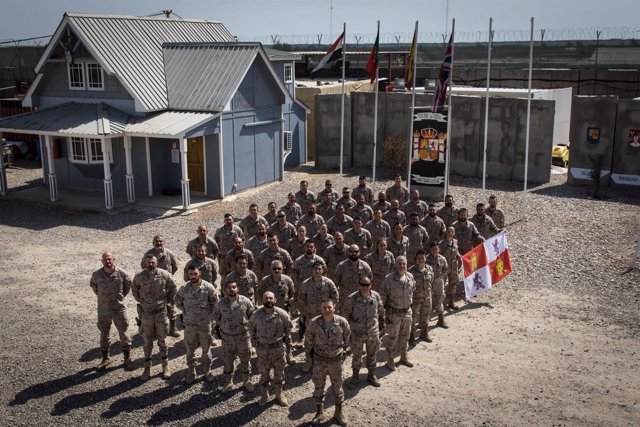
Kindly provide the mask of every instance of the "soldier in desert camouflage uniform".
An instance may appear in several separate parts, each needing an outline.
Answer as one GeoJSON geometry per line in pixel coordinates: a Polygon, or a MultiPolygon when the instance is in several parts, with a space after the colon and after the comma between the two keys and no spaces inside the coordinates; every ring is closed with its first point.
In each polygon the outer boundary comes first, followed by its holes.
{"type": "Polygon", "coordinates": [[[433,272],[432,297],[432,307],[438,316],[438,321],[436,325],[443,328],[448,328],[444,320],[444,310],[443,306],[444,296],[444,282],[449,268],[446,260],[443,256],[439,254],[439,247],[437,243],[432,243],[430,246],[430,251],[426,258],[426,263],[432,268],[433,272]]]}
{"type": "Polygon", "coordinates": [[[360,254],[360,250],[357,244],[353,244],[349,246],[349,258],[343,261],[337,266],[336,273],[336,279],[335,283],[339,292],[340,304],[340,310],[343,310],[348,296],[357,290],[362,277],[372,278],[372,271],[370,266],[364,261],[359,258],[360,254]]]}
{"type": "Polygon", "coordinates": [[[455,301],[457,286],[460,280],[459,275],[459,270],[462,265],[462,260],[458,248],[457,241],[455,238],[455,229],[452,227],[448,227],[445,238],[440,241],[439,246],[441,255],[446,259],[448,266],[448,272],[446,275],[446,282],[445,295],[449,298],[448,307],[451,309],[456,310],[455,301]]]}
{"type": "Polygon", "coordinates": [[[364,259],[371,267],[373,277],[372,280],[372,290],[378,292],[382,283],[385,278],[393,269],[395,262],[395,258],[391,252],[387,250],[387,239],[380,239],[378,242],[376,251],[370,252],[364,259]]]}
{"type": "Polygon", "coordinates": [[[439,242],[444,236],[446,231],[446,227],[443,220],[436,215],[436,208],[434,204],[429,204],[427,216],[425,216],[419,224],[424,227],[428,234],[429,238],[428,244],[435,242],[439,242]]]}
{"type": "Polygon", "coordinates": [[[467,215],[468,213],[466,208],[460,208],[458,216],[458,220],[451,224],[455,230],[455,234],[458,244],[460,254],[463,255],[471,250],[476,245],[484,241],[484,237],[479,232],[473,223],[467,220],[467,215]]]}
{"type": "Polygon", "coordinates": [[[446,227],[448,227],[454,222],[458,219],[459,209],[454,206],[453,195],[445,195],[445,206],[441,208],[437,211],[437,216],[441,218],[445,224],[446,227]]]}
{"type": "Polygon", "coordinates": [[[413,344],[415,340],[415,329],[417,323],[421,331],[420,338],[428,342],[432,342],[428,332],[428,324],[430,317],[432,305],[432,293],[434,273],[432,267],[426,264],[426,252],[421,250],[416,253],[416,262],[409,270],[416,282],[416,288],[413,295],[412,312],[413,313],[409,343],[413,344]]]}

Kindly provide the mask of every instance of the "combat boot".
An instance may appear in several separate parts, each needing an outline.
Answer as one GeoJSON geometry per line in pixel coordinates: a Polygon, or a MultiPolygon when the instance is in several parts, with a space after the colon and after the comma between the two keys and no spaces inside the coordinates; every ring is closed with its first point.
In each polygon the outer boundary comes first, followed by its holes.
{"type": "Polygon", "coordinates": [[[445,322],[444,318],[444,314],[439,314],[438,317],[438,321],[436,325],[447,330],[448,326],[445,322]]]}
{"type": "Polygon", "coordinates": [[[394,357],[390,354],[388,357],[388,362],[387,360],[386,367],[391,371],[395,371],[396,369],[394,359],[394,357]]]}
{"type": "Polygon", "coordinates": [[[123,366],[125,370],[130,370],[132,366],[132,364],[130,354],[130,350],[128,349],[124,349],[123,352],[123,366]]]}
{"type": "Polygon", "coordinates": [[[285,396],[283,395],[282,384],[276,384],[275,387],[276,399],[280,406],[281,406],[285,407],[289,405],[289,403],[285,396]]]}
{"type": "Polygon", "coordinates": [[[409,337],[408,343],[411,345],[414,345],[415,343],[415,328],[413,327],[412,326],[411,331],[409,337]]]}
{"type": "Polygon", "coordinates": [[[259,406],[263,407],[267,405],[269,399],[268,386],[269,385],[265,384],[261,386],[261,398],[259,402],[259,406]]]}
{"type": "Polygon", "coordinates": [[[140,378],[143,381],[147,381],[150,377],[151,359],[146,359],[144,365],[144,369],[143,373],[140,378]]]}
{"type": "Polygon", "coordinates": [[[102,359],[98,366],[97,365],[97,369],[101,370],[105,370],[111,362],[109,356],[109,352],[107,351],[102,351],[102,359]]]}
{"type": "Polygon", "coordinates": [[[448,308],[449,308],[455,311],[456,310],[458,309],[454,302],[454,298],[455,297],[451,296],[448,304],[448,308]]]}
{"type": "Polygon", "coordinates": [[[410,368],[411,368],[415,365],[408,359],[408,355],[407,350],[402,350],[401,352],[400,363],[410,368]]]}
{"type": "Polygon", "coordinates": [[[307,373],[311,370],[312,366],[312,360],[311,356],[309,352],[305,352],[305,361],[302,367],[302,371],[303,373],[307,373]]]}
{"type": "Polygon", "coordinates": [[[247,374],[243,374],[243,386],[247,392],[251,392],[250,393],[254,391],[254,386],[252,382],[251,381],[250,376],[247,372],[247,374]]]}
{"type": "Polygon", "coordinates": [[[347,422],[346,419],[343,414],[342,409],[342,403],[336,403],[335,406],[335,410],[334,417],[333,417],[340,426],[347,426],[347,422]]]}
{"type": "Polygon", "coordinates": [[[171,371],[168,364],[168,360],[167,357],[163,357],[165,358],[162,358],[162,378],[166,380],[170,379],[171,375],[171,371]]]}
{"type": "Polygon", "coordinates": [[[174,319],[172,320],[170,320],[169,323],[168,335],[175,338],[179,338],[181,336],[179,332],[177,331],[176,326],[176,320],[174,319]]]}
{"type": "Polygon", "coordinates": [[[367,379],[369,383],[375,387],[380,387],[381,385],[375,373],[375,369],[368,369],[368,374],[367,379]]]}
{"type": "Polygon", "coordinates": [[[420,338],[424,340],[425,342],[430,343],[433,341],[430,337],[428,331],[427,327],[425,326],[422,330],[420,337],[420,338]]]}
{"type": "Polygon", "coordinates": [[[323,403],[318,403],[320,404],[316,404],[316,413],[311,423],[313,425],[319,425],[323,423],[324,419],[324,407],[323,403]]]}
{"type": "Polygon", "coordinates": [[[208,369],[205,375],[205,380],[210,383],[214,381],[215,378],[212,370],[210,369],[208,369]]]}
{"type": "Polygon", "coordinates": [[[357,388],[359,381],[359,369],[355,369],[354,367],[352,376],[349,382],[349,387],[350,389],[354,389],[357,388]]]}
{"type": "Polygon", "coordinates": [[[194,365],[190,365],[189,367],[188,365],[188,373],[186,378],[185,381],[187,384],[191,384],[195,381],[196,377],[195,367],[194,365]]]}
{"type": "Polygon", "coordinates": [[[285,358],[286,356],[286,363],[289,365],[295,365],[296,363],[295,359],[293,359],[291,352],[292,348],[291,344],[287,344],[286,347],[285,358]]]}
{"type": "Polygon", "coordinates": [[[220,386],[221,390],[221,392],[225,392],[229,391],[232,387],[232,373],[230,374],[223,374],[223,378],[222,382],[220,386]]]}

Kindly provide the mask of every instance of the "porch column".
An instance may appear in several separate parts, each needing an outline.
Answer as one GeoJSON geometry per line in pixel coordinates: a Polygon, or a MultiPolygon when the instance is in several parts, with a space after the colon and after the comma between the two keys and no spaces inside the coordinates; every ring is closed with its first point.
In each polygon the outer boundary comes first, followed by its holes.
{"type": "Polygon", "coordinates": [[[149,137],[145,137],[145,141],[146,163],[147,170],[148,190],[148,196],[151,197],[153,196],[153,190],[152,173],[151,169],[150,148],[149,137]]]}
{"type": "Polygon", "coordinates": [[[46,178],[47,173],[46,172],[44,157],[45,157],[45,144],[43,139],[43,135],[38,135],[39,139],[38,143],[40,148],[40,156],[42,172],[42,176],[43,184],[46,184],[47,181],[46,178]]]}
{"type": "Polygon", "coordinates": [[[190,188],[188,175],[187,154],[188,149],[187,146],[187,138],[181,138],[180,141],[181,168],[182,176],[181,183],[181,187],[183,207],[185,210],[190,208],[190,188]]]}
{"type": "Polygon", "coordinates": [[[51,136],[45,134],[45,145],[47,158],[48,172],[48,178],[50,194],[50,199],[53,203],[58,200],[58,195],[57,180],[54,163],[52,145],[51,136]]]}
{"type": "Polygon", "coordinates": [[[101,145],[103,156],[104,180],[105,206],[108,210],[113,208],[113,186],[111,177],[110,166],[110,151],[107,142],[106,138],[101,138],[101,145]]]}
{"type": "MultiPolygon", "coordinates": [[[[0,154],[0,196],[5,196],[8,188],[6,172],[4,165],[4,154],[3,150],[0,154]]],[[[0,149],[4,150],[3,149],[2,144],[3,137],[2,133],[0,133],[0,149]]]]}
{"type": "Polygon", "coordinates": [[[126,166],[126,179],[127,199],[128,203],[135,203],[135,197],[134,176],[132,171],[131,144],[131,136],[127,135],[124,135],[125,160],[126,166]]]}

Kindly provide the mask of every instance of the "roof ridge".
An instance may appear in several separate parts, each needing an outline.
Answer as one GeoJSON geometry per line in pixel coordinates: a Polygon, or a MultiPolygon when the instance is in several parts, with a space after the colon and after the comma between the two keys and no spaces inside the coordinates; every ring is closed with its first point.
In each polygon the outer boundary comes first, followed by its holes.
{"type": "Polygon", "coordinates": [[[77,13],[74,12],[66,12],[65,15],[71,18],[77,17],[82,18],[100,18],[111,19],[134,20],[163,21],[168,22],[172,21],[183,22],[189,22],[208,23],[221,24],[223,21],[215,20],[188,18],[167,18],[156,16],[138,16],[128,15],[106,14],[77,13]]]}

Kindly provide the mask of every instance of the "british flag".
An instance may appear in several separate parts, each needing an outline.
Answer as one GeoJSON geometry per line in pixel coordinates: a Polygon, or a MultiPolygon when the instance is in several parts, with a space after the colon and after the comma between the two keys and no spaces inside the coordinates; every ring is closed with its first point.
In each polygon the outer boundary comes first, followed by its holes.
{"type": "Polygon", "coordinates": [[[440,112],[445,105],[447,88],[450,84],[450,80],[452,67],[454,42],[454,33],[452,32],[448,43],[446,47],[443,62],[440,69],[437,83],[433,98],[432,112],[440,112]]]}

